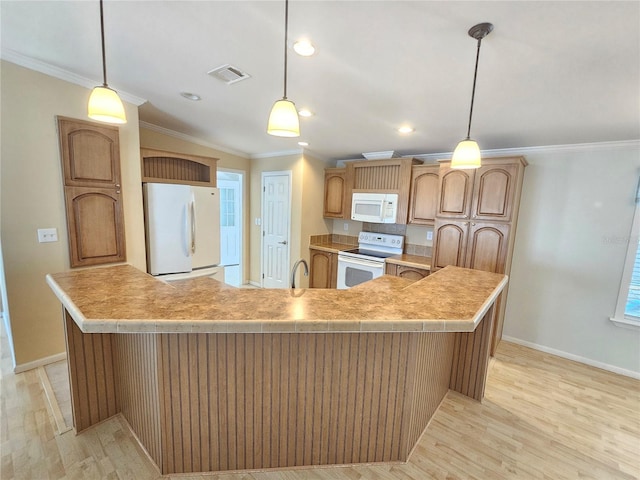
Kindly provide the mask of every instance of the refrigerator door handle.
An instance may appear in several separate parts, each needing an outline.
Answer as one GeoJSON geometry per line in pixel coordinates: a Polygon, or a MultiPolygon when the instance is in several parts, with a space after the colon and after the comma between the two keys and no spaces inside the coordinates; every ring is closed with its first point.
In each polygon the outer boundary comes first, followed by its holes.
{"type": "Polygon", "coordinates": [[[191,255],[195,254],[196,250],[196,220],[195,201],[192,200],[190,207],[191,211],[191,255]]]}

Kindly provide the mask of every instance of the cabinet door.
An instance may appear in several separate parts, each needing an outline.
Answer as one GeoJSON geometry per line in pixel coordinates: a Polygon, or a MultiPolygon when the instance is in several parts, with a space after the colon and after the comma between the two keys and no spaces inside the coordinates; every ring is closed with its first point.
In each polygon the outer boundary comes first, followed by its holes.
{"type": "Polygon", "coordinates": [[[102,188],[120,188],[120,165],[118,128],[111,126],[62,117],[58,117],[58,124],[64,180],[65,186],[82,186],[102,188]]]}
{"type": "Polygon", "coordinates": [[[429,270],[412,267],[400,265],[397,265],[396,276],[410,280],[417,281],[422,279],[429,275],[429,270]]]}
{"type": "Polygon", "coordinates": [[[439,174],[438,176],[439,166],[414,166],[412,170],[409,216],[409,223],[414,224],[422,224],[433,225],[435,219],[438,202],[439,174]]]}
{"type": "Polygon", "coordinates": [[[330,218],[346,218],[345,205],[345,193],[346,169],[342,168],[325,169],[324,200],[324,205],[323,216],[330,218]]]}
{"type": "Polygon", "coordinates": [[[518,169],[518,165],[513,164],[509,165],[489,165],[481,167],[477,170],[475,175],[474,190],[475,193],[472,212],[472,219],[477,220],[493,220],[510,221],[518,169]]]}
{"type": "Polygon", "coordinates": [[[465,259],[469,222],[458,222],[441,220],[437,219],[434,230],[434,245],[432,259],[432,271],[442,268],[448,265],[465,266],[465,259]]]}
{"type": "Polygon", "coordinates": [[[397,265],[395,264],[385,263],[385,274],[387,275],[391,275],[396,276],[397,272],[397,265]]]}
{"type": "Polygon", "coordinates": [[[65,195],[69,236],[70,262],[72,267],[86,266],[123,261],[126,259],[124,229],[121,194],[119,190],[82,187],[65,187],[65,195]]]}
{"type": "Polygon", "coordinates": [[[452,169],[446,164],[441,164],[439,172],[439,193],[437,215],[439,217],[455,219],[464,219],[469,218],[471,207],[474,182],[474,170],[466,170],[452,169]]]}
{"type": "Polygon", "coordinates": [[[506,259],[509,229],[509,225],[505,224],[494,224],[479,222],[478,223],[472,222],[470,226],[466,265],[469,268],[497,273],[504,273],[506,259]]]}
{"type": "Polygon", "coordinates": [[[336,288],[337,280],[337,254],[315,250],[310,250],[310,277],[309,284],[310,288],[336,288]]]}

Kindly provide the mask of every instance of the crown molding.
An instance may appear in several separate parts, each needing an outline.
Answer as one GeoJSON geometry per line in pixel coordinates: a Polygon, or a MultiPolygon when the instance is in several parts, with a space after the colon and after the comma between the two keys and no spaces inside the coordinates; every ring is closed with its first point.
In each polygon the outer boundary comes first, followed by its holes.
{"type": "MultiPolygon", "coordinates": [[[[564,152],[580,152],[598,150],[608,150],[620,148],[635,148],[640,147],[640,140],[627,140],[623,141],[600,142],[590,143],[542,146],[481,150],[482,157],[520,155],[535,154],[548,154],[564,152]]],[[[451,159],[453,152],[445,152],[441,153],[408,155],[402,156],[421,159],[426,161],[447,160],[451,159]]]]}
{"type": "Polygon", "coordinates": [[[296,149],[294,150],[280,151],[257,154],[253,154],[249,157],[252,159],[262,159],[267,158],[280,157],[294,155],[299,155],[304,153],[304,149],[296,149]]]}
{"type": "MultiPolygon", "coordinates": [[[[90,89],[102,84],[102,82],[87,78],[61,68],[24,55],[10,49],[0,49],[0,58],[7,61],[18,65],[59,79],[74,84],[90,89]]],[[[147,100],[119,89],[110,85],[117,92],[121,99],[136,106],[144,104],[147,100]]]]}
{"type": "Polygon", "coordinates": [[[139,121],[139,127],[148,129],[169,136],[206,147],[237,156],[245,158],[252,158],[246,153],[235,150],[208,142],[193,136],[179,132],[144,121],[139,121]]]}

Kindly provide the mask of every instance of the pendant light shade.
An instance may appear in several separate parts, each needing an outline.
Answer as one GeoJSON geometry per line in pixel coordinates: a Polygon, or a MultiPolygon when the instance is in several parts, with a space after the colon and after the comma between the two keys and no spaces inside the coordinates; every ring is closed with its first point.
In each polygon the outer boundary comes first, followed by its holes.
{"type": "Polygon", "coordinates": [[[284,137],[297,137],[300,135],[299,120],[297,110],[294,103],[286,99],[282,99],[275,102],[272,108],[269,118],[267,132],[272,135],[284,137]]]}
{"type": "Polygon", "coordinates": [[[461,169],[470,169],[479,168],[481,165],[481,156],[479,147],[476,141],[469,139],[465,139],[458,144],[454,152],[451,167],[461,169]]]}
{"type": "Polygon", "coordinates": [[[123,124],[127,122],[124,107],[117,93],[113,90],[104,86],[96,86],[91,93],[88,104],[88,114],[89,118],[99,121],[117,124],[123,124]]]}
{"type": "Polygon", "coordinates": [[[284,51],[284,91],[283,98],[275,102],[270,113],[267,130],[267,134],[284,137],[296,137],[300,136],[299,119],[297,110],[294,103],[287,99],[287,66],[288,14],[288,0],[285,0],[285,28],[284,51]]]}
{"type": "Polygon", "coordinates": [[[103,80],[103,85],[95,87],[90,96],[88,104],[88,114],[89,118],[99,121],[117,124],[123,124],[127,122],[123,104],[116,91],[108,87],[107,81],[105,47],[103,4],[103,0],[100,0],[100,14],[101,30],[102,52],[103,80]]]}
{"type": "Polygon", "coordinates": [[[481,156],[479,147],[476,141],[470,139],[470,133],[472,118],[475,93],[478,66],[481,43],[481,40],[489,34],[493,29],[492,23],[482,23],[471,27],[467,34],[477,40],[477,50],[472,91],[467,137],[459,143],[454,151],[451,163],[451,168],[460,169],[468,169],[479,168],[481,165],[481,156]]]}

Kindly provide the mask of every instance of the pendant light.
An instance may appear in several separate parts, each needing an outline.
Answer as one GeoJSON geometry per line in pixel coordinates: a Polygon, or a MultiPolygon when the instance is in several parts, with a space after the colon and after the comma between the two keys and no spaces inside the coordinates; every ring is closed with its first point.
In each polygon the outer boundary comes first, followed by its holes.
{"type": "Polygon", "coordinates": [[[285,30],[284,53],[284,94],[282,99],[275,102],[270,113],[267,130],[267,134],[284,137],[296,137],[300,136],[299,119],[297,110],[294,103],[287,99],[287,58],[288,22],[288,0],[285,0],[285,30]]]}
{"type": "Polygon", "coordinates": [[[481,165],[481,156],[479,147],[476,141],[470,138],[470,133],[476,84],[479,57],[481,44],[481,40],[489,34],[493,29],[492,23],[482,23],[472,27],[468,32],[468,35],[477,40],[477,51],[474,74],[471,102],[468,126],[467,137],[458,144],[453,154],[451,168],[462,169],[468,169],[479,168],[481,165]]]}
{"type": "Polygon", "coordinates": [[[108,87],[107,81],[105,51],[104,21],[103,14],[103,0],[100,0],[100,12],[102,51],[103,81],[103,85],[95,87],[90,96],[88,104],[88,116],[92,119],[104,122],[118,124],[123,124],[127,122],[123,104],[116,91],[108,87]]]}

